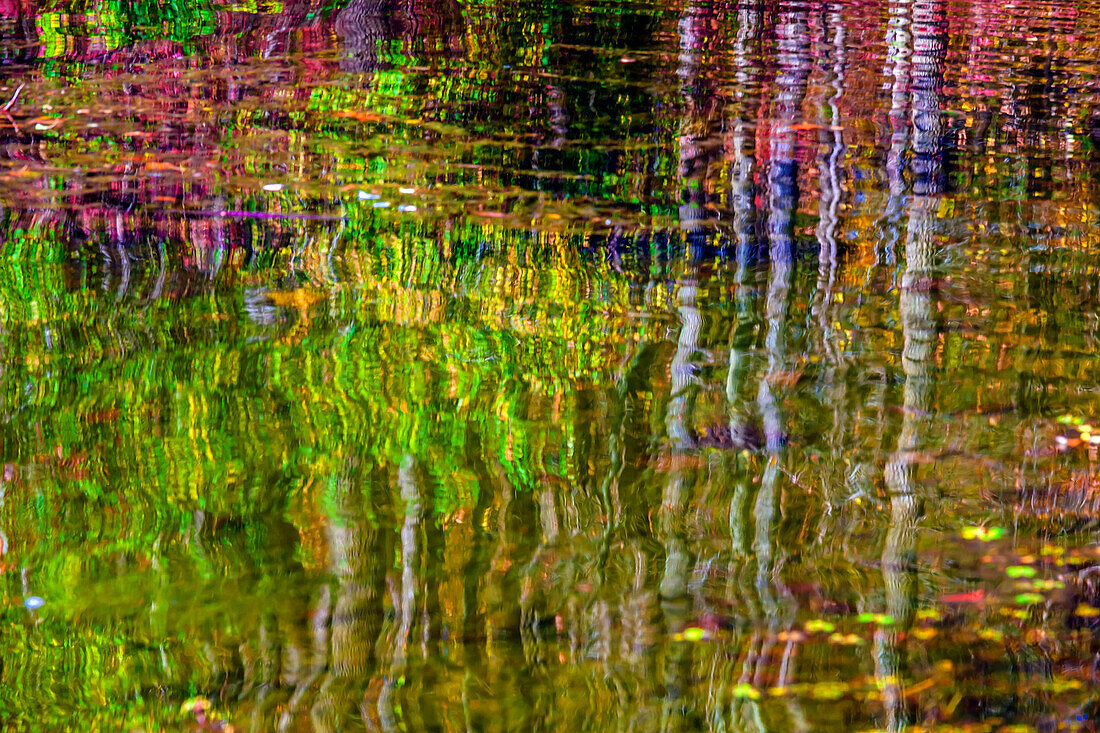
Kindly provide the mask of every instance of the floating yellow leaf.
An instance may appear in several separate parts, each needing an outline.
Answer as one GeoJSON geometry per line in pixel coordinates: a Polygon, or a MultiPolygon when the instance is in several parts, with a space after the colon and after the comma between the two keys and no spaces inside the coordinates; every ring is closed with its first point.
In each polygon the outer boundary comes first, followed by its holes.
{"type": "Polygon", "coordinates": [[[734,687],[732,693],[735,698],[749,699],[754,700],[759,700],[762,696],[761,692],[752,686],[746,683],[740,683],[734,687]]]}

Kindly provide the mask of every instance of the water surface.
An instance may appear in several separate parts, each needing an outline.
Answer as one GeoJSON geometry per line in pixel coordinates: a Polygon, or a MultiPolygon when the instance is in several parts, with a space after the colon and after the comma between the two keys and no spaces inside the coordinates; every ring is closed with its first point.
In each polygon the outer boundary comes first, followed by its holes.
{"type": "Polygon", "coordinates": [[[1092,2],[703,2],[434,0],[210,4],[0,2],[0,567],[0,723],[7,729],[197,730],[714,730],[718,731],[1095,730],[1100,669],[1100,394],[1095,354],[1100,344],[1100,5],[1092,2]]]}

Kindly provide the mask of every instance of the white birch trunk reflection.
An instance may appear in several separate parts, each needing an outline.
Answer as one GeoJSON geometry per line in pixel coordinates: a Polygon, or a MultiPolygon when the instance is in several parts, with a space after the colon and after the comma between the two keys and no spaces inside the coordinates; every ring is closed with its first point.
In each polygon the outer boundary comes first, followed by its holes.
{"type": "Polygon", "coordinates": [[[933,274],[937,201],[933,196],[942,190],[942,164],[943,144],[942,111],[943,60],[946,52],[944,6],[936,0],[918,0],[912,4],[913,19],[912,122],[914,188],[917,193],[910,206],[905,249],[905,269],[901,280],[900,313],[903,340],[902,361],[904,375],[902,427],[895,453],[888,461],[884,473],[890,504],[890,517],[882,557],[887,612],[894,622],[877,630],[875,638],[876,675],[884,696],[888,730],[902,730],[911,723],[902,680],[906,674],[903,650],[897,636],[911,625],[916,599],[917,575],[915,537],[921,502],[912,478],[919,451],[927,449],[929,415],[932,405],[935,334],[933,298],[930,292],[933,274]]]}
{"type": "Polygon", "coordinates": [[[405,506],[405,517],[400,531],[401,551],[401,575],[395,611],[396,630],[393,638],[389,670],[384,679],[377,703],[377,708],[382,728],[387,731],[394,731],[403,728],[398,718],[396,696],[398,688],[404,684],[404,674],[407,663],[407,651],[411,629],[416,616],[419,555],[419,534],[423,508],[419,478],[416,474],[416,461],[411,455],[405,455],[398,470],[398,486],[401,499],[405,506]]]}

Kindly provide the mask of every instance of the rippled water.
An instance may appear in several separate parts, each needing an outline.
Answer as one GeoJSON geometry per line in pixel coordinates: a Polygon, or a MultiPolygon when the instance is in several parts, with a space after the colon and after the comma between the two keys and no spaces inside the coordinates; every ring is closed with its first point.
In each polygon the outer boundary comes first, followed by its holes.
{"type": "Polygon", "coordinates": [[[330,3],[7,2],[0,2],[0,716],[4,729],[235,730],[1095,730],[1100,709],[1100,458],[1100,374],[1100,5],[1092,2],[721,2],[369,0],[330,3]]]}

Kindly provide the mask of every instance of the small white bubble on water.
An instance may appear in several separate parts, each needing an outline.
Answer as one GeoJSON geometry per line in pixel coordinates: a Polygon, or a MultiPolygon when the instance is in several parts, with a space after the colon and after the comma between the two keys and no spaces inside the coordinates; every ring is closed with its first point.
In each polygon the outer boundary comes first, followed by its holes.
{"type": "Polygon", "coordinates": [[[284,185],[279,183],[271,183],[263,185],[263,190],[271,192],[277,192],[283,190],[284,185]]]}
{"type": "Polygon", "coordinates": [[[417,211],[417,207],[414,205],[401,205],[398,207],[398,211],[405,212],[413,212],[417,211]]]}
{"type": "Polygon", "coordinates": [[[377,208],[383,208],[391,206],[390,202],[384,201],[378,201],[374,203],[373,202],[372,207],[377,208]]]}
{"type": "Polygon", "coordinates": [[[411,194],[415,193],[415,188],[414,188],[402,187],[404,188],[399,188],[399,192],[403,194],[411,194]]]}
{"type": "Polygon", "coordinates": [[[381,197],[377,194],[371,193],[364,191],[358,191],[358,198],[361,200],[371,200],[378,199],[381,197]]]}
{"type": "Polygon", "coordinates": [[[30,596],[24,599],[24,606],[29,610],[35,610],[44,606],[45,602],[43,598],[36,596],[30,596]]]}

